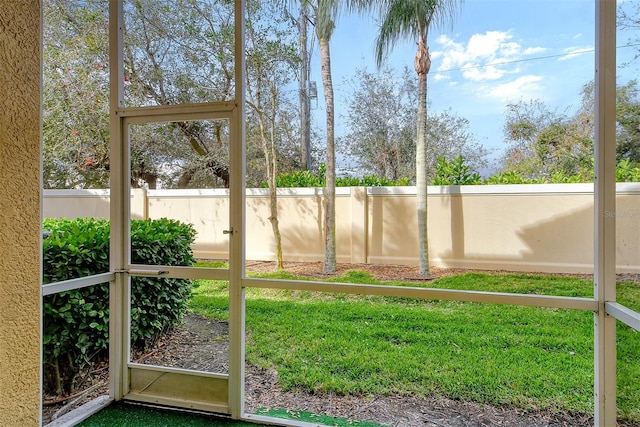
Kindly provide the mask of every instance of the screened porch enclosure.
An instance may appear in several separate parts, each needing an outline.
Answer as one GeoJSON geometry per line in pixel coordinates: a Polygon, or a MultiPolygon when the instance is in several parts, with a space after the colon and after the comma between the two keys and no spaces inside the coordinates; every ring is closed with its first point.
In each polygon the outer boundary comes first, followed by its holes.
{"type": "MultiPolygon", "coordinates": [[[[110,190],[110,239],[109,272],[43,285],[42,294],[48,296],[74,289],[109,284],[109,394],[104,404],[120,400],[221,414],[239,420],[287,425],[306,425],[292,420],[285,420],[260,411],[247,411],[246,395],[248,330],[246,324],[266,317],[279,315],[257,304],[247,306],[247,294],[253,292],[323,295],[327,302],[355,296],[380,301],[384,298],[425,302],[434,300],[461,303],[514,306],[526,310],[593,313],[594,422],[599,427],[616,425],[617,361],[616,326],[621,323],[640,331],[640,314],[616,302],[616,216],[616,147],[613,142],[616,138],[616,1],[595,0],[596,55],[595,74],[596,101],[595,108],[596,135],[595,140],[594,229],[595,245],[593,297],[554,296],[415,287],[273,279],[247,276],[245,266],[246,226],[245,222],[246,196],[246,78],[245,21],[247,13],[244,0],[229,4],[235,33],[229,86],[231,97],[223,100],[195,99],[190,102],[166,102],[161,105],[132,105],[127,103],[124,62],[127,46],[124,36],[125,18],[123,1],[109,0],[110,190]],[[175,132],[185,138],[177,144],[191,144],[183,130],[192,125],[204,134],[223,135],[225,149],[219,160],[228,164],[228,176],[222,180],[228,192],[228,211],[212,213],[218,225],[215,238],[228,253],[228,265],[221,267],[183,267],[132,263],[131,224],[136,207],[131,206],[133,141],[153,132],[167,134],[175,132]],[[151,277],[223,282],[222,309],[228,317],[228,329],[225,333],[227,365],[216,371],[135,361],[132,356],[131,333],[131,309],[132,279],[151,277]]],[[[310,311],[299,315],[299,328],[325,322],[326,313],[310,311]]],[[[386,317],[379,313],[366,320],[375,323],[387,322],[386,317]]],[[[344,315],[338,308],[328,318],[344,315]]],[[[338,341],[338,331],[327,339],[338,341]]],[[[283,342],[283,346],[295,347],[296,343],[283,342]]],[[[350,373],[357,376],[358,366],[350,373]]]]}

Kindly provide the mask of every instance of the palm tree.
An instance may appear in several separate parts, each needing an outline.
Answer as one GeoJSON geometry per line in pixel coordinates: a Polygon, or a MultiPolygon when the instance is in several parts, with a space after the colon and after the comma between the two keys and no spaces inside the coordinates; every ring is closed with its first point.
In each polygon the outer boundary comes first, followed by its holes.
{"type": "Polygon", "coordinates": [[[334,132],[335,124],[334,101],[330,55],[330,40],[338,17],[342,7],[353,9],[363,9],[370,2],[363,0],[350,0],[346,1],[336,0],[300,0],[301,6],[309,6],[313,13],[315,33],[318,40],[320,51],[321,73],[325,102],[326,128],[326,165],[324,197],[325,223],[324,231],[325,241],[325,252],[324,273],[334,273],[336,269],[335,207],[335,139],[334,132]]]}
{"type": "Polygon", "coordinates": [[[319,42],[321,65],[321,74],[323,85],[325,101],[326,127],[326,177],[324,201],[325,213],[325,254],[324,273],[334,273],[336,269],[335,214],[335,149],[334,128],[335,124],[334,101],[329,44],[333,31],[338,13],[338,0],[318,0],[317,5],[314,9],[316,19],[315,26],[316,36],[319,42]]]}
{"type": "Polygon", "coordinates": [[[335,144],[334,129],[335,125],[334,102],[329,43],[333,32],[340,8],[340,0],[299,0],[303,7],[309,6],[313,13],[315,33],[319,43],[321,64],[321,73],[325,98],[326,128],[326,182],[324,192],[325,228],[325,254],[324,273],[332,273],[336,271],[335,224],[335,144]]]}
{"type": "Polygon", "coordinates": [[[443,25],[455,16],[456,9],[461,0],[382,0],[374,1],[369,4],[380,8],[381,24],[376,42],[376,60],[379,68],[382,64],[386,55],[400,39],[417,37],[417,51],[414,62],[414,67],[418,76],[418,100],[417,123],[416,160],[416,176],[419,259],[420,263],[419,274],[425,277],[429,276],[428,240],[427,235],[427,119],[427,77],[431,64],[427,41],[430,28],[434,25],[443,25]]]}

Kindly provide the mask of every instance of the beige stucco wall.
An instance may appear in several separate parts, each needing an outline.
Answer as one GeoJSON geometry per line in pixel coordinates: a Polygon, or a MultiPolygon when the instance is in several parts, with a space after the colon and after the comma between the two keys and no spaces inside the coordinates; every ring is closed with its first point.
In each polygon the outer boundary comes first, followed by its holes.
{"type": "MultiPolygon", "coordinates": [[[[85,217],[106,219],[110,219],[110,194],[109,190],[101,189],[84,189],[80,190],[45,190],[43,201],[43,210],[45,218],[62,218],[73,219],[81,217],[85,217]]],[[[130,194],[130,210],[132,219],[141,219],[148,217],[148,203],[144,189],[133,189],[130,194]]]]}
{"type": "MultiPolygon", "coordinates": [[[[489,186],[457,187],[430,187],[428,203],[429,248],[431,266],[555,272],[591,272],[593,259],[593,197],[590,184],[568,186],[510,186],[506,188],[489,186]]],[[[391,262],[405,264],[416,264],[417,239],[416,234],[415,196],[410,192],[398,196],[387,189],[377,189],[369,199],[369,261],[375,263],[391,262]]]]}
{"type": "MultiPolygon", "coordinates": [[[[546,272],[592,272],[594,247],[593,232],[593,186],[589,184],[552,184],[495,186],[429,187],[428,214],[430,259],[432,266],[546,272]]],[[[390,187],[372,188],[355,187],[336,189],[336,234],[338,262],[417,265],[415,187],[390,187]]],[[[132,192],[132,217],[140,217],[147,204],[150,218],[168,217],[192,223],[198,232],[194,250],[197,258],[228,259],[228,236],[222,232],[228,228],[228,192],[224,190],[149,190],[147,203],[140,189],[132,192]]],[[[284,259],[290,261],[324,261],[322,189],[278,189],[279,220],[284,259]]],[[[617,199],[617,246],[617,266],[619,272],[640,272],[640,183],[619,183],[617,199]]],[[[275,256],[267,190],[248,189],[246,199],[246,259],[251,260],[273,260],[275,256]]],[[[73,192],[58,193],[45,191],[45,216],[95,216],[109,203],[102,193],[97,192],[90,197],[83,191],[76,200],[73,192]]]]}
{"type": "Polygon", "coordinates": [[[87,217],[108,219],[110,215],[109,199],[109,190],[46,190],[46,195],[43,200],[43,210],[46,218],[61,218],[74,219],[80,217],[87,217]]]}
{"type": "Polygon", "coordinates": [[[228,194],[227,190],[186,190],[184,191],[150,191],[148,199],[149,209],[149,218],[156,219],[165,217],[192,224],[196,230],[198,237],[193,247],[196,256],[200,258],[221,259],[228,259],[228,235],[222,232],[230,227],[228,219],[229,211],[228,194]]]}
{"type": "Polygon", "coordinates": [[[40,209],[40,30],[40,1],[4,0],[0,9],[0,384],[0,426],[34,426],[40,424],[40,317],[40,272],[41,268],[40,209]]]}

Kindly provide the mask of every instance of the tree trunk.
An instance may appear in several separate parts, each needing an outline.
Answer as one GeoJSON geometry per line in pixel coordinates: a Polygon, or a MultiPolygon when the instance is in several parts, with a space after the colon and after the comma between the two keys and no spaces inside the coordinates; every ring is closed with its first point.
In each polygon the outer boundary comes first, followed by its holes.
{"type": "Polygon", "coordinates": [[[419,269],[419,276],[430,277],[428,248],[427,203],[427,111],[427,76],[430,66],[429,52],[426,46],[426,36],[421,36],[418,45],[418,49],[414,64],[418,77],[418,100],[417,123],[416,162],[417,217],[418,225],[419,269]]]}
{"type": "Polygon", "coordinates": [[[284,269],[283,262],[283,256],[281,238],[281,234],[279,228],[276,188],[270,185],[269,192],[270,199],[271,215],[269,219],[271,223],[275,241],[276,257],[276,269],[279,271],[284,269]]]}
{"type": "MultiPolygon", "coordinates": [[[[276,249],[276,269],[279,271],[284,269],[283,262],[281,235],[279,228],[277,196],[277,156],[276,145],[275,128],[276,126],[275,119],[272,118],[270,125],[270,159],[267,157],[267,161],[271,160],[271,165],[269,177],[270,212],[271,213],[270,220],[274,237],[276,249]]],[[[275,103],[276,98],[273,97],[272,107],[273,111],[277,111],[275,103]]]]}
{"type": "Polygon", "coordinates": [[[324,273],[334,273],[336,269],[335,226],[335,153],[334,130],[334,97],[332,84],[329,41],[327,38],[319,38],[321,61],[321,71],[324,90],[326,114],[326,181],[324,195],[325,221],[325,256],[324,273]]]}
{"type": "Polygon", "coordinates": [[[274,236],[276,257],[276,270],[284,270],[281,239],[281,234],[279,228],[276,179],[277,175],[277,162],[275,142],[275,120],[271,119],[269,125],[268,138],[262,106],[250,103],[256,112],[260,131],[262,149],[265,157],[270,204],[270,217],[268,218],[271,224],[274,236]]]}

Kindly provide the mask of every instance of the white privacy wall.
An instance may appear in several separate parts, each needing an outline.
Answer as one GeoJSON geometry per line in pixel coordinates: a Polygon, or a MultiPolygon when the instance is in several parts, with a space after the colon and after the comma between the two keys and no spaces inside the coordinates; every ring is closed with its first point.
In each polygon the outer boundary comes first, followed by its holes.
{"type": "MultiPolygon", "coordinates": [[[[430,259],[432,266],[523,271],[589,273],[593,272],[593,184],[538,184],[532,185],[514,185],[429,187],[428,213],[430,259]]],[[[415,187],[337,188],[336,199],[337,262],[417,265],[415,187]]],[[[193,248],[198,258],[225,259],[228,255],[228,213],[228,190],[133,190],[131,218],[172,218],[193,224],[199,234],[193,248]]],[[[323,261],[323,223],[322,188],[278,189],[278,213],[285,261],[323,261]]],[[[616,212],[618,243],[616,258],[619,272],[640,272],[640,255],[634,249],[640,241],[640,183],[619,183],[616,212]]],[[[247,260],[274,260],[274,245],[267,190],[248,189],[246,198],[247,260]]],[[[108,217],[109,194],[104,190],[47,190],[44,194],[44,217],[108,217]]]]}

